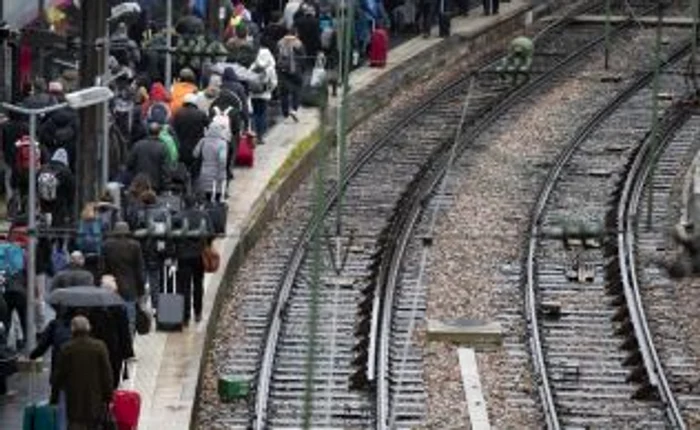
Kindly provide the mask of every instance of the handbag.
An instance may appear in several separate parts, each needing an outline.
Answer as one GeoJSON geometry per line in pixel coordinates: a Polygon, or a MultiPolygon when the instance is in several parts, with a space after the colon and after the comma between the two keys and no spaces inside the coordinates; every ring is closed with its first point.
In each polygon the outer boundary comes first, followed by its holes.
{"type": "Polygon", "coordinates": [[[319,53],[316,59],[316,62],[311,74],[310,85],[313,88],[320,88],[324,86],[326,82],[326,71],[325,67],[327,62],[323,53],[319,53]]]}
{"type": "Polygon", "coordinates": [[[142,305],[137,304],[136,309],[136,330],[139,335],[145,335],[150,332],[151,324],[151,316],[147,310],[143,309],[142,305]]]}
{"type": "Polygon", "coordinates": [[[202,261],[205,273],[214,273],[219,270],[220,262],[220,255],[216,249],[212,245],[208,245],[203,248],[202,254],[202,261]]]}

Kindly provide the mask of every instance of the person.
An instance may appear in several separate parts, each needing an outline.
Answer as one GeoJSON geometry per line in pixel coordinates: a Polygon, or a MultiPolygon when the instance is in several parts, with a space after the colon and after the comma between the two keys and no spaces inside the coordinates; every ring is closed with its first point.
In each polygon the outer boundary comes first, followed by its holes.
{"type": "Polygon", "coordinates": [[[113,275],[117,281],[119,295],[123,298],[126,303],[127,314],[131,333],[135,333],[136,303],[145,296],[145,266],[141,246],[137,240],[131,238],[131,233],[128,223],[120,221],[116,223],[111,237],[104,242],[104,273],[113,275]]]}
{"type": "MultiPolygon", "coordinates": [[[[304,1],[295,16],[295,27],[297,30],[298,37],[304,47],[306,58],[305,65],[307,69],[312,68],[317,54],[321,48],[321,26],[315,6],[304,1]]],[[[359,7],[357,12],[359,13],[359,7]]]]}
{"type": "Polygon", "coordinates": [[[149,94],[148,101],[142,104],[143,113],[143,117],[148,122],[156,122],[160,124],[166,124],[171,118],[170,104],[172,100],[172,96],[162,83],[156,82],[152,84],[149,94]]]}
{"type": "Polygon", "coordinates": [[[19,319],[21,331],[25,335],[23,339],[17,341],[17,349],[22,349],[26,341],[27,313],[27,288],[26,273],[21,272],[14,275],[4,275],[7,277],[5,289],[3,295],[3,300],[6,305],[7,311],[3,313],[5,318],[2,322],[8,334],[12,332],[12,320],[11,316],[13,311],[17,312],[19,319]]]}
{"type": "MultiPolygon", "coordinates": [[[[73,109],[67,106],[54,112],[49,113],[39,126],[37,132],[39,142],[47,148],[50,154],[54,154],[59,149],[64,149],[68,152],[69,165],[71,169],[74,167],[76,143],[79,138],[79,114],[73,109]]],[[[65,102],[65,97],[63,85],[57,81],[49,84],[50,95],[54,97],[58,102],[65,102]]]]}
{"type": "Polygon", "coordinates": [[[36,77],[31,86],[31,90],[29,94],[22,102],[22,107],[28,109],[42,109],[56,104],[56,99],[48,93],[48,89],[46,80],[40,77],[36,77]]]}
{"type": "Polygon", "coordinates": [[[127,24],[121,21],[110,37],[110,51],[111,55],[114,55],[119,64],[129,67],[133,70],[141,61],[141,54],[137,43],[129,37],[127,24]]]}
{"type": "Polygon", "coordinates": [[[483,0],[484,15],[486,16],[499,14],[499,0],[483,0]]]}
{"type": "Polygon", "coordinates": [[[183,106],[174,116],[172,126],[174,132],[179,142],[179,149],[180,159],[192,174],[196,173],[193,171],[194,163],[192,152],[201,138],[204,136],[204,131],[209,123],[209,119],[206,113],[199,109],[197,105],[198,96],[194,94],[189,94],[185,96],[183,106]]]}
{"type": "Polygon", "coordinates": [[[205,136],[199,141],[193,152],[193,158],[200,159],[201,166],[199,174],[195,179],[195,184],[194,191],[200,194],[211,194],[215,187],[219,187],[227,178],[227,137],[228,131],[224,125],[213,121],[209,126],[205,132],[205,136]]]}
{"type": "Polygon", "coordinates": [[[187,67],[180,70],[179,77],[179,81],[173,84],[172,91],[172,100],[170,103],[170,110],[174,116],[183,105],[185,96],[195,93],[199,90],[196,84],[196,76],[193,70],[187,67]]]}
{"type": "Polygon", "coordinates": [[[127,169],[132,178],[142,173],[148,177],[153,189],[160,191],[164,190],[169,181],[169,163],[168,154],[164,144],[159,137],[161,130],[161,125],[157,122],[151,122],[149,125],[149,137],[136,142],[129,153],[126,164],[127,169]]]}
{"type": "Polygon", "coordinates": [[[196,104],[199,109],[206,114],[208,114],[213,103],[219,96],[222,82],[221,75],[216,74],[212,74],[209,78],[206,88],[198,93],[196,96],[196,104]]]}
{"type": "Polygon", "coordinates": [[[75,250],[70,255],[70,259],[69,266],[55,275],[51,282],[51,291],[55,291],[59,289],[81,286],[95,286],[95,279],[93,273],[85,269],[85,257],[81,251],[75,250]]]}
{"type": "Polygon", "coordinates": [[[175,224],[176,228],[180,228],[185,220],[189,231],[198,230],[202,233],[202,237],[194,237],[181,241],[177,247],[178,268],[177,287],[177,292],[185,297],[184,324],[189,324],[192,310],[194,311],[195,321],[200,322],[202,318],[202,306],[204,271],[202,259],[202,253],[209,240],[209,236],[212,230],[211,223],[207,214],[196,207],[196,200],[194,196],[190,195],[184,197],[185,210],[179,216],[175,224]]]}
{"type": "MultiPolygon", "coordinates": [[[[421,32],[422,32],[424,38],[428,38],[430,36],[431,28],[434,19],[435,5],[436,0],[419,0],[418,5],[419,13],[421,18],[420,21],[421,32]]],[[[490,0],[483,0],[488,1],[490,0]]]]}
{"type": "Polygon", "coordinates": [[[282,16],[280,12],[274,11],[271,15],[271,21],[263,28],[260,42],[261,46],[265,47],[272,52],[275,52],[278,42],[286,35],[287,28],[282,22],[282,16]]]}
{"type": "MultiPolygon", "coordinates": [[[[168,253],[168,241],[152,236],[146,236],[142,242],[142,248],[145,267],[145,278],[148,282],[152,308],[157,310],[158,304],[158,299],[162,285],[162,272],[166,256],[168,253]]],[[[150,190],[142,193],[141,197],[142,205],[138,217],[136,229],[144,229],[149,230],[153,228],[157,225],[162,225],[160,234],[166,234],[171,224],[171,214],[169,209],[165,205],[159,204],[156,194],[150,190]]]]}
{"type": "Polygon", "coordinates": [[[517,83],[520,76],[527,80],[529,79],[530,69],[534,52],[534,45],[533,40],[525,36],[519,36],[511,41],[508,54],[496,71],[499,72],[501,79],[505,79],[507,73],[511,75],[513,83],[517,83]]]}
{"type": "Polygon", "coordinates": [[[98,277],[100,259],[102,252],[103,230],[101,220],[98,216],[94,202],[89,202],[84,207],[81,213],[81,218],[78,224],[78,235],[76,241],[76,246],[77,250],[81,251],[85,258],[84,268],[92,273],[94,278],[98,277]]]}
{"type": "Polygon", "coordinates": [[[112,398],[114,384],[112,368],[110,362],[106,345],[103,341],[90,337],[91,328],[90,323],[86,317],[80,315],[71,319],[71,327],[72,339],[63,346],[58,356],[52,385],[50,403],[56,405],[59,399],[59,393],[63,390],[65,397],[69,430],[86,430],[98,428],[112,398]]]}
{"type": "Polygon", "coordinates": [[[276,89],[278,82],[274,57],[268,48],[261,47],[258,52],[257,58],[251,68],[253,72],[257,73],[260,78],[259,84],[262,86],[255,92],[251,87],[251,100],[253,112],[253,127],[258,138],[257,140],[258,144],[264,144],[264,135],[267,130],[267,110],[268,104],[272,97],[272,92],[276,89]]]}
{"type": "Polygon", "coordinates": [[[68,308],[63,307],[59,307],[55,318],[49,323],[40,337],[36,347],[30,352],[29,357],[32,361],[42,357],[51,347],[51,366],[49,376],[50,382],[53,382],[58,362],[58,355],[62,347],[71,339],[70,314],[68,308]]]}
{"type": "Polygon", "coordinates": [[[237,148],[238,138],[241,132],[248,129],[249,122],[248,105],[248,96],[244,86],[240,83],[236,74],[233,68],[226,68],[222,77],[222,86],[219,96],[214,102],[210,108],[209,116],[212,121],[217,114],[217,109],[222,112],[228,111],[230,134],[227,153],[227,164],[228,168],[227,175],[228,179],[233,179],[233,170],[237,148]]]}
{"type": "Polygon", "coordinates": [[[124,201],[124,219],[132,229],[136,228],[137,216],[142,205],[141,198],[142,193],[152,189],[150,178],[147,174],[138,174],[133,178],[127,191],[126,197],[124,201]]]}
{"type": "Polygon", "coordinates": [[[68,152],[63,148],[59,148],[54,154],[49,162],[40,168],[37,174],[37,192],[39,199],[41,213],[50,214],[51,226],[56,227],[61,227],[69,224],[73,210],[73,204],[75,192],[75,185],[73,175],[69,167],[68,152]]]}
{"type": "Polygon", "coordinates": [[[298,122],[297,113],[302,83],[303,68],[302,61],[305,55],[304,47],[302,43],[296,35],[296,30],[292,29],[278,42],[277,49],[277,67],[279,82],[279,95],[281,103],[282,113],[285,119],[291,117],[294,121],[298,122]]]}
{"type": "Polygon", "coordinates": [[[253,43],[248,34],[248,28],[245,22],[241,22],[234,27],[234,36],[228,39],[225,45],[229,53],[228,58],[228,62],[233,63],[238,63],[245,67],[249,67],[254,62],[256,54],[257,48],[253,43]]]}

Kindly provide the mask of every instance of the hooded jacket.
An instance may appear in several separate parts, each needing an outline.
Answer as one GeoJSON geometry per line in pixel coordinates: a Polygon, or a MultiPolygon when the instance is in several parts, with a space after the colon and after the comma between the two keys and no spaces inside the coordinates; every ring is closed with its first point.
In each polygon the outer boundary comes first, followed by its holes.
{"type": "Polygon", "coordinates": [[[168,90],[159,81],[153,84],[149,93],[149,100],[143,104],[143,114],[144,118],[147,118],[148,112],[151,106],[157,103],[161,103],[165,105],[170,109],[170,102],[172,101],[172,97],[168,90]]]}
{"type": "Polygon", "coordinates": [[[224,125],[214,122],[209,126],[205,132],[205,136],[199,141],[193,152],[193,157],[197,158],[201,157],[201,168],[199,176],[195,179],[195,191],[202,193],[211,192],[215,184],[218,188],[227,178],[226,154],[227,152],[227,131],[224,125]]]}
{"type": "Polygon", "coordinates": [[[250,70],[259,74],[261,80],[264,88],[264,91],[257,93],[251,93],[251,98],[269,100],[272,98],[272,93],[277,86],[278,82],[275,60],[271,52],[266,48],[261,47],[258,51],[255,63],[251,66],[250,70]]]}
{"type": "Polygon", "coordinates": [[[172,100],[170,103],[170,107],[172,114],[176,114],[180,108],[184,105],[184,99],[187,94],[196,93],[198,90],[197,86],[191,82],[181,81],[173,84],[172,93],[172,100]]]}
{"type": "Polygon", "coordinates": [[[68,107],[66,107],[50,114],[47,117],[41,124],[38,129],[38,133],[39,141],[44,145],[52,152],[60,148],[65,148],[68,153],[69,165],[73,166],[76,144],[79,137],[79,117],[76,111],[68,107]]]}
{"type": "Polygon", "coordinates": [[[221,92],[215,101],[210,105],[209,116],[211,118],[215,117],[214,110],[215,106],[224,111],[229,107],[233,107],[229,114],[231,131],[234,137],[243,129],[247,129],[249,121],[248,100],[247,94],[245,88],[239,81],[235,72],[232,68],[227,68],[222,77],[221,92]]]}

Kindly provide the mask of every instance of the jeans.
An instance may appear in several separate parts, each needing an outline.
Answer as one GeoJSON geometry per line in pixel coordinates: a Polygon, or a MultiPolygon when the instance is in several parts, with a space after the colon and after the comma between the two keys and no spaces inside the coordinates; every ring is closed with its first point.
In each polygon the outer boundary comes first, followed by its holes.
{"type": "Polygon", "coordinates": [[[252,98],[251,101],[253,109],[253,127],[258,137],[259,142],[267,130],[267,109],[268,101],[264,99],[258,98],[252,98]]]}
{"type": "Polygon", "coordinates": [[[183,295],[185,303],[184,317],[185,321],[190,321],[191,307],[194,307],[195,316],[200,316],[202,312],[203,284],[204,274],[204,269],[201,257],[195,258],[178,259],[178,270],[177,287],[178,293],[183,295]]]}
{"type": "Polygon", "coordinates": [[[59,400],[57,410],[58,430],[67,430],[67,409],[65,396],[65,392],[61,391],[59,395],[59,400]]]}
{"type": "Polygon", "coordinates": [[[126,310],[129,325],[129,329],[132,336],[132,339],[135,334],[136,328],[135,324],[136,322],[136,311],[137,301],[133,300],[129,301],[125,300],[126,310]]]}
{"type": "Polygon", "coordinates": [[[299,94],[301,87],[301,80],[293,75],[282,74],[280,81],[279,91],[282,113],[285,118],[289,116],[290,110],[294,111],[298,110],[300,102],[299,94]]]}

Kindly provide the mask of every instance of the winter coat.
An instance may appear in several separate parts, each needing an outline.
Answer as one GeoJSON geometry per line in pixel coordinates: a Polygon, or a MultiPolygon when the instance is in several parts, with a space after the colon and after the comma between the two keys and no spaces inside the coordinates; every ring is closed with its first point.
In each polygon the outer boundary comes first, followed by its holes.
{"type": "Polygon", "coordinates": [[[284,25],[276,23],[269,23],[264,29],[261,36],[261,46],[268,48],[271,52],[275,52],[278,43],[286,34],[286,29],[284,25]]]}
{"type": "Polygon", "coordinates": [[[127,169],[132,178],[141,173],[148,175],[151,181],[153,188],[158,191],[162,190],[169,182],[168,156],[164,144],[156,137],[149,137],[135,143],[131,150],[127,159],[127,169]]]}
{"type": "Polygon", "coordinates": [[[305,48],[300,39],[293,35],[287,35],[278,42],[276,50],[277,60],[276,65],[278,70],[283,72],[287,75],[297,76],[301,76],[303,72],[304,66],[303,60],[306,54],[305,48]],[[293,57],[286,61],[281,54],[283,52],[291,52],[293,57]]]}
{"type": "Polygon", "coordinates": [[[58,400],[58,394],[62,389],[65,393],[67,414],[69,422],[86,423],[94,423],[105,412],[105,406],[111,399],[114,385],[112,369],[110,362],[107,348],[104,342],[87,336],[79,336],[66,343],[59,354],[52,388],[51,403],[56,404],[58,400]]]}
{"type": "Polygon", "coordinates": [[[51,160],[45,165],[41,167],[37,173],[38,179],[42,173],[49,171],[54,173],[58,182],[57,186],[56,199],[52,201],[48,201],[40,200],[41,207],[44,212],[53,214],[54,220],[56,225],[61,225],[66,217],[70,217],[72,213],[75,190],[75,182],[74,177],[69,167],[68,155],[66,149],[60,148],[54,154],[51,160]]]}
{"type": "Polygon", "coordinates": [[[193,157],[197,158],[201,157],[201,168],[200,173],[195,182],[195,191],[202,193],[211,192],[215,184],[219,186],[227,177],[226,159],[227,149],[226,131],[223,126],[216,124],[211,124],[205,133],[205,137],[199,141],[193,152],[193,157]]]}
{"type": "Polygon", "coordinates": [[[33,360],[37,359],[45,354],[50,347],[51,349],[51,366],[49,378],[52,382],[56,371],[58,360],[58,355],[65,344],[70,341],[71,337],[70,321],[62,318],[56,318],[51,321],[44,330],[35,349],[30,353],[29,358],[33,360]]]}
{"type": "Polygon", "coordinates": [[[199,90],[195,84],[188,82],[178,82],[173,84],[172,93],[172,100],[170,103],[170,109],[172,114],[176,114],[179,109],[183,106],[185,95],[195,93],[199,90]]]}
{"type": "Polygon", "coordinates": [[[149,98],[147,102],[142,105],[143,112],[143,117],[146,118],[148,114],[149,109],[153,104],[158,103],[164,103],[169,107],[172,97],[166,88],[159,81],[153,84],[149,93],[149,98]]]}
{"type": "MultiPolygon", "coordinates": [[[[175,228],[181,228],[184,220],[187,220],[188,230],[198,230],[203,222],[207,224],[205,234],[212,234],[212,229],[211,220],[209,216],[205,211],[194,208],[190,208],[181,212],[174,221],[175,228]]],[[[207,236],[200,238],[191,238],[180,241],[177,245],[177,259],[191,259],[200,258],[203,250],[208,240],[207,236]]]]}
{"type": "Polygon", "coordinates": [[[185,104],[175,115],[172,122],[172,128],[179,141],[180,149],[179,147],[180,160],[190,169],[194,161],[192,157],[193,151],[200,139],[204,136],[204,132],[209,122],[208,116],[195,105],[185,104]]]}
{"type": "Polygon", "coordinates": [[[106,308],[90,308],[87,312],[86,316],[89,320],[92,327],[91,336],[105,343],[108,351],[112,372],[113,387],[116,389],[121,379],[123,361],[134,356],[132,336],[129,328],[129,324],[125,306],[111,306],[106,308]]]}
{"type": "Polygon", "coordinates": [[[251,92],[251,98],[269,100],[272,98],[272,93],[277,86],[278,82],[276,70],[276,66],[274,57],[268,48],[260,48],[255,62],[250,69],[255,72],[259,73],[264,89],[262,92],[251,92]]]}
{"type": "Polygon", "coordinates": [[[95,286],[95,280],[93,275],[90,271],[78,266],[70,266],[56,274],[52,280],[51,287],[51,291],[66,288],[84,286],[95,286]]]}
{"type": "Polygon", "coordinates": [[[231,122],[230,126],[232,135],[237,136],[240,131],[248,128],[249,121],[248,98],[245,88],[239,81],[235,72],[232,68],[227,68],[222,77],[222,82],[220,94],[210,107],[209,116],[211,118],[215,117],[214,107],[218,107],[221,111],[225,111],[229,107],[233,107],[229,114],[231,122]]]}
{"type": "Polygon", "coordinates": [[[297,16],[296,25],[298,29],[298,37],[303,44],[307,55],[309,55],[311,62],[316,55],[321,48],[321,36],[319,20],[316,16],[306,15],[297,16]]]}
{"type": "Polygon", "coordinates": [[[74,165],[75,148],[79,137],[79,116],[76,110],[66,107],[48,115],[38,128],[38,134],[39,142],[47,147],[52,153],[59,148],[63,148],[68,151],[70,167],[74,165]]]}
{"type": "Polygon", "coordinates": [[[132,301],[145,294],[144,263],[141,246],[138,241],[127,237],[111,237],[104,242],[103,250],[104,258],[104,273],[113,275],[116,279],[120,296],[128,301],[132,301]]]}

